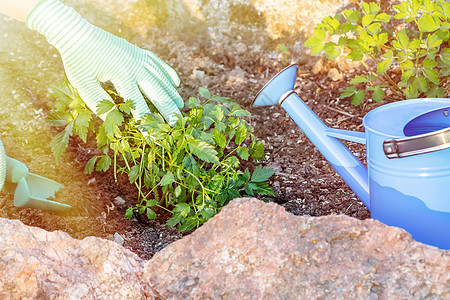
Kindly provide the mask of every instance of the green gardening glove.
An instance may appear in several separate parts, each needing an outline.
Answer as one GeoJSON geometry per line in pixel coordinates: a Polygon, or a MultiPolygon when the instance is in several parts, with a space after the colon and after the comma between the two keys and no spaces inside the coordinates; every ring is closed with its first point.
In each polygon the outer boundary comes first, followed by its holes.
{"type": "MultiPolygon", "coordinates": [[[[150,51],[142,49],[91,24],[80,16],[76,11],[57,0],[42,0],[31,12],[27,18],[27,27],[43,34],[52,45],[60,52],[69,81],[77,89],[79,94],[88,107],[96,113],[99,102],[105,99],[113,101],[101,86],[99,82],[111,81],[122,98],[133,101],[132,113],[135,120],[139,120],[145,115],[151,113],[141,93],[146,95],[164,117],[169,124],[174,125],[177,119],[177,114],[181,114],[180,110],[184,104],[182,99],[175,88],[180,82],[179,78],[172,68],[150,51]]],[[[107,114],[98,116],[104,120],[107,114]]]]}

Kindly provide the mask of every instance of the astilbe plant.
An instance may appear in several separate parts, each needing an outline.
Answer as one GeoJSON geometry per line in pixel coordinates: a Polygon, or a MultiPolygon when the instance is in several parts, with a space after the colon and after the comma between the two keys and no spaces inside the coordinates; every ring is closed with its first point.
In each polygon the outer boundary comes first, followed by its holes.
{"type": "Polygon", "coordinates": [[[379,102],[386,98],[393,100],[398,100],[422,97],[444,97],[450,81],[450,49],[449,40],[450,18],[450,2],[443,0],[405,0],[394,6],[388,13],[380,12],[380,6],[373,2],[369,3],[364,3],[356,10],[345,10],[340,14],[333,17],[326,17],[314,28],[314,35],[306,41],[305,46],[311,48],[311,55],[318,55],[324,52],[327,58],[333,60],[345,53],[346,58],[355,61],[361,61],[368,71],[366,76],[357,75],[350,81],[351,85],[342,91],[341,98],[350,97],[353,104],[358,105],[364,100],[367,93],[374,100],[379,102]],[[395,69],[401,69],[401,76],[395,76],[395,69]]]}
{"type": "MultiPolygon", "coordinates": [[[[197,227],[219,212],[222,207],[235,197],[261,195],[275,195],[266,182],[276,171],[257,164],[252,173],[248,168],[244,170],[239,169],[241,162],[251,159],[256,162],[265,159],[264,145],[253,136],[253,129],[243,117],[249,115],[248,111],[229,99],[212,95],[206,88],[199,88],[200,98],[190,97],[186,103],[188,110],[183,113],[173,127],[166,123],[159,113],[154,112],[136,124],[130,114],[132,105],[130,100],[124,102],[119,100],[115,103],[105,100],[99,104],[97,114],[107,114],[104,123],[94,121],[93,114],[87,108],[75,90],[69,83],[58,86],[53,86],[54,95],[57,99],[56,105],[46,118],[47,123],[64,129],[54,137],[52,147],[57,162],[66,149],[70,136],[77,135],[86,143],[90,131],[94,132],[98,148],[103,154],[92,157],[86,165],[86,172],[103,171],[113,168],[117,180],[117,174],[127,174],[130,183],[137,187],[137,201],[135,206],[127,209],[125,216],[131,218],[134,213],[144,214],[150,219],[156,219],[155,207],[166,210],[172,214],[166,225],[175,226],[181,231],[188,231],[197,227]]],[[[112,91],[108,91],[116,100],[120,98],[112,91]]]]}

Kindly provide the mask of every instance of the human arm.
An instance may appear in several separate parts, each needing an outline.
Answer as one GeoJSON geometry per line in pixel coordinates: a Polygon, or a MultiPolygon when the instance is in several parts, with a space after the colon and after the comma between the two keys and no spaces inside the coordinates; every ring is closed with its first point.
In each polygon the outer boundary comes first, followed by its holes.
{"type": "Polygon", "coordinates": [[[41,0],[0,0],[0,13],[13,18],[22,22],[26,22],[26,18],[33,9],[41,0]]]}

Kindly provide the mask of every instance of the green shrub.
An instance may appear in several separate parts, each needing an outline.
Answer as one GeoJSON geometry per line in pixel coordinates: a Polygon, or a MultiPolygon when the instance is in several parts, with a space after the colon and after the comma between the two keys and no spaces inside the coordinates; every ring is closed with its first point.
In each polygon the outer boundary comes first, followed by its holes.
{"type": "Polygon", "coordinates": [[[352,103],[356,106],[363,101],[367,93],[371,94],[372,99],[379,102],[386,98],[397,100],[422,97],[444,97],[449,84],[450,70],[450,50],[449,46],[450,12],[450,3],[443,0],[406,0],[392,7],[396,13],[391,15],[380,11],[380,7],[375,3],[362,3],[360,10],[346,10],[334,17],[326,17],[314,28],[314,35],[305,42],[305,46],[311,48],[311,55],[318,55],[324,51],[327,59],[337,59],[343,52],[348,60],[361,61],[368,71],[368,76],[356,76],[350,82],[351,86],[342,91],[341,98],[351,97],[352,103]],[[401,76],[396,76],[393,69],[401,69],[401,76]],[[365,89],[359,89],[362,85],[365,89]]]}
{"type": "Polygon", "coordinates": [[[115,98],[115,103],[105,100],[99,104],[97,114],[108,113],[103,123],[94,121],[92,115],[74,89],[67,83],[60,86],[53,86],[54,95],[57,99],[56,105],[46,118],[47,123],[64,129],[56,135],[52,142],[52,148],[57,162],[67,147],[70,136],[77,135],[86,143],[90,131],[94,131],[98,149],[104,154],[91,157],[86,166],[86,172],[106,171],[112,167],[117,181],[117,174],[127,174],[130,183],[136,185],[138,192],[138,199],[136,205],[128,209],[125,216],[131,218],[135,212],[146,215],[149,219],[156,219],[155,206],[168,211],[172,214],[166,225],[175,226],[181,231],[187,231],[196,228],[217,213],[231,200],[239,196],[274,195],[273,191],[266,182],[275,170],[257,165],[252,174],[249,169],[240,170],[240,163],[251,158],[255,161],[265,160],[264,145],[253,136],[253,128],[242,117],[250,114],[228,98],[214,96],[205,88],[199,88],[199,95],[204,99],[203,103],[197,98],[191,97],[186,104],[188,111],[183,113],[173,128],[165,122],[161,115],[154,112],[137,124],[130,115],[131,101],[122,102],[113,91],[109,91],[115,98]]]}

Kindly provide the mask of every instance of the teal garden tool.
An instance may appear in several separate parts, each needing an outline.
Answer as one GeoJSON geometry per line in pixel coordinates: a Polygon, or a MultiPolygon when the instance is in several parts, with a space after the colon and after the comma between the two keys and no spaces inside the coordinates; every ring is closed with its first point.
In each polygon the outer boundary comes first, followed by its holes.
{"type": "Polygon", "coordinates": [[[70,205],[46,199],[54,196],[57,191],[64,186],[59,183],[49,179],[29,172],[28,168],[21,162],[5,155],[3,146],[0,140],[0,190],[3,186],[3,191],[14,194],[14,203],[15,207],[33,208],[45,210],[49,210],[59,212],[65,212],[71,209],[70,205]]]}

